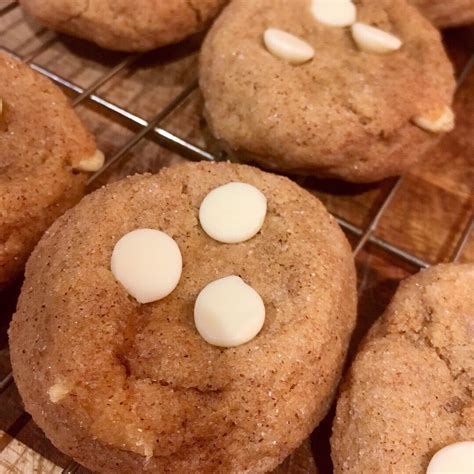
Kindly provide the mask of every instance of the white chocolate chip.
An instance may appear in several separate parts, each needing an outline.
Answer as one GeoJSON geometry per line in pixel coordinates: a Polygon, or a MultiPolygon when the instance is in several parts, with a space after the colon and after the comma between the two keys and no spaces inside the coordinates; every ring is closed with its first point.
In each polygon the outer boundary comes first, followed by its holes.
{"type": "Polygon", "coordinates": [[[453,130],[455,126],[455,116],[453,110],[449,106],[445,106],[440,113],[434,114],[433,115],[417,116],[413,118],[413,122],[419,127],[427,131],[434,133],[439,133],[448,132],[453,130]]]}
{"type": "Polygon", "coordinates": [[[130,295],[134,297],[138,302],[145,304],[165,298],[175,289],[179,282],[182,270],[182,257],[177,243],[166,234],[158,230],[150,229],[137,229],[123,236],[116,244],[111,257],[111,269],[114,276],[124,287],[130,295]]]}
{"type": "Polygon", "coordinates": [[[329,26],[340,27],[344,27],[352,25],[356,21],[357,13],[356,7],[351,0],[312,0],[311,7],[311,13],[316,20],[321,23],[329,26]]]}
{"type": "Polygon", "coordinates": [[[207,285],[199,294],[195,304],[194,315],[197,330],[204,340],[210,344],[221,347],[235,347],[246,343],[256,337],[262,328],[265,320],[265,307],[262,299],[256,291],[237,276],[230,276],[215,281],[207,285]]]}
{"type": "Polygon", "coordinates": [[[267,50],[275,56],[288,62],[295,65],[306,63],[314,57],[315,52],[312,46],[303,40],[285,31],[273,28],[268,28],[264,34],[264,42],[267,50]]]}
{"type": "Polygon", "coordinates": [[[63,382],[58,382],[49,388],[48,393],[51,402],[55,404],[61,401],[71,392],[72,388],[71,384],[63,382]]]}
{"type": "Polygon", "coordinates": [[[76,165],[74,167],[75,170],[86,172],[95,172],[102,168],[104,164],[105,159],[104,155],[100,150],[96,150],[92,156],[83,159],[76,165]]]}
{"type": "Polygon", "coordinates": [[[447,446],[438,451],[433,457],[430,462],[426,472],[428,474],[474,474],[474,441],[465,441],[463,442],[458,442],[447,446]]]}
{"type": "Polygon", "coordinates": [[[151,459],[153,456],[153,445],[145,440],[146,439],[139,439],[136,443],[136,445],[141,454],[147,458],[145,459],[151,459]]]}
{"type": "Polygon", "coordinates": [[[352,25],[352,35],[356,43],[360,50],[367,52],[381,54],[386,54],[398,50],[402,46],[402,42],[399,38],[392,34],[367,24],[357,22],[352,25]]]}
{"type": "Polygon", "coordinates": [[[256,235],[262,227],[266,216],[267,208],[267,201],[262,192],[255,187],[246,183],[232,182],[214,189],[205,198],[200,206],[199,217],[202,228],[211,238],[224,243],[238,243],[246,241],[256,235]]]}

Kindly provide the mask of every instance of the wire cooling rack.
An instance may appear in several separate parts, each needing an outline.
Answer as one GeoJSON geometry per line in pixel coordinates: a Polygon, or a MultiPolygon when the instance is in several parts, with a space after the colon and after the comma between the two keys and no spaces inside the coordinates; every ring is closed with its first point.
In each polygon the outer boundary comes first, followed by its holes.
{"type": "MultiPolygon", "coordinates": [[[[154,139],[161,146],[169,149],[187,159],[211,161],[225,159],[225,155],[221,153],[212,153],[173,132],[162,127],[163,122],[183,104],[198,87],[197,79],[192,80],[174,97],[152,118],[148,120],[107,99],[98,93],[99,89],[111,83],[124,71],[133,69],[144,54],[132,54],[120,57],[116,64],[110,67],[85,88],[79,84],[35,62],[38,57],[57,43],[61,39],[55,34],[42,29],[38,35],[41,39],[40,44],[27,54],[21,55],[16,50],[0,45],[1,49],[28,64],[36,71],[46,76],[70,94],[73,107],[89,102],[116,119],[129,125],[135,132],[126,142],[109,155],[103,168],[89,178],[88,184],[92,185],[118,165],[126,160],[129,152],[141,142],[145,140],[154,139]]],[[[363,226],[335,214],[338,222],[352,240],[354,257],[358,257],[370,244],[394,257],[409,264],[416,269],[426,268],[435,263],[401,247],[397,243],[378,237],[376,233],[381,220],[386,214],[387,210],[401,191],[404,178],[398,178],[389,181],[382,191],[382,196],[368,221],[363,226]]],[[[461,257],[473,231],[474,221],[471,207],[470,211],[450,258],[444,260],[456,261],[461,257]]],[[[474,64],[474,55],[470,55],[458,76],[458,86],[462,85],[474,64]]],[[[0,379],[0,398],[14,382],[10,371],[0,379]]],[[[11,1],[0,7],[0,19],[19,8],[17,1],[11,1]]],[[[72,460],[64,469],[65,473],[76,472],[80,467],[72,460]]],[[[30,421],[29,416],[24,412],[17,418],[17,425],[25,424],[30,421]]],[[[0,444],[0,453],[6,446],[0,444]]]]}

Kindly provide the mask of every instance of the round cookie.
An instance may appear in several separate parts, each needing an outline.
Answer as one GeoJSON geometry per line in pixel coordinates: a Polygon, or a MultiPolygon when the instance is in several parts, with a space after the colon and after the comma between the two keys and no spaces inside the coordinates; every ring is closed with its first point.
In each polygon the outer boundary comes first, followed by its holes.
{"type": "Polygon", "coordinates": [[[438,27],[443,28],[470,24],[474,23],[474,0],[452,0],[448,1],[442,0],[411,0],[413,4],[417,6],[426,17],[434,24],[438,27]]]}
{"type": "Polygon", "coordinates": [[[14,376],[27,410],[56,446],[90,469],[103,473],[134,472],[174,472],[256,473],[272,471],[306,439],[328,410],[339,377],[355,320],[356,305],[355,272],[350,246],[334,219],[317,199],[289,180],[244,165],[191,163],[162,170],[157,176],[135,176],[93,192],[53,224],[34,251],[27,265],[26,278],[9,334],[14,376]],[[114,245],[123,235],[137,228],[159,229],[176,240],[183,257],[182,277],[176,289],[167,298],[145,305],[138,304],[113,277],[109,265],[114,245]],[[225,349],[210,345],[199,336],[194,323],[193,308],[198,294],[209,282],[231,274],[238,275],[259,293],[266,307],[265,325],[256,338],[241,346],[225,349]],[[209,192],[219,186],[236,180],[256,186],[268,199],[268,211],[262,230],[252,239],[240,244],[222,244],[207,236],[198,223],[199,206],[209,192]]]}
{"type": "Polygon", "coordinates": [[[381,319],[375,324],[361,348],[343,384],[338,402],[331,443],[335,473],[361,472],[366,473],[401,473],[424,474],[433,455],[451,442],[474,440],[474,340],[473,336],[474,322],[474,264],[458,265],[452,264],[436,266],[404,281],[381,319]]]}
{"type": "Polygon", "coordinates": [[[56,30],[89,40],[104,48],[122,51],[145,51],[178,42],[193,34],[204,30],[228,0],[65,0],[20,0],[21,7],[44,25],[56,30]]]}
{"type": "Polygon", "coordinates": [[[266,167],[287,172],[337,178],[357,182],[370,182],[401,173],[418,161],[425,151],[438,140],[439,134],[426,131],[412,123],[416,117],[439,117],[451,105],[455,83],[452,68],[441,43],[440,34],[418,11],[403,0],[361,0],[356,2],[357,21],[371,24],[400,38],[403,46],[397,51],[384,55],[360,51],[351,34],[351,29],[327,26],[317,21],[310,12],[311,0],[235,0],[227,7],[211,29],[203,45],[200,60],[200,83],[205,102],[205,114],[211,131],[229,152],[245,160],[255,161],[266,167]],[[292,34],[309,44],[314,50],[314,57],[303,64],[295,65],[270,53],[263,42],[264,31],[275,28],[292,34]]]}
{"type": "Polygon", "coordinates": [[[28,256],[43,233],[56,218],[80,199],[84,191],[86,175],[81,169],[93,171],[95,165],[102,165],[103,155],[97,151],[94,139],[84,127],[61,91],[48,80],[25,65],[5,54],[0,52],[0,288],[5,286],[22,272],[28,256]]]}

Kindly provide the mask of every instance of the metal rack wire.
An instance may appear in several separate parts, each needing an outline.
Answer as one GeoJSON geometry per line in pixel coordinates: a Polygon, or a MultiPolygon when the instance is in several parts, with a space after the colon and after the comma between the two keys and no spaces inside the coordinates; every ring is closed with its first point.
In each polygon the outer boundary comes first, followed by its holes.
{"type": "MultiPolygon", "coordinates": [[[[143,55],[131,53],[86,88],[81,87],[56,73],[35,63],[35,59],[55,43],[59,39],[52,33],[43,43],[26,56],[21,57],[16,52],[0,46],[0,49],[29,64],[33,69],[47,77],[74,96],[71,102],[74,108],[88,100],[118,118],[124,119],[128,124],[140,129],[108,158],[103,168],[90,177],[88,184],[91,184],[125,158],[127,153],[140,142],[153,134],[162,146],[171,148],[186,159],[215,161],[220,158],[161,127],[161,123],[185,101],[197,87],[196,79],[187,86],[149,121],[109,101],[97,94],[97,90],[124,70],[132,66],[143,55]]],[[[399,192],[403,178],[397,178],[392,181],[377,210],[366,227],[362,228],[338,216],[334,216],[342,228],[355,238],[354,257],[358,256],[369,243],[398,258],[418,268],[428,268],[430,263],[419,257],[392,243],[377,237],[375,233],[385,212],[399,192]]],[[[460,258],[474,228],[474,220],[472,213],[468,223],[463,231],[451,259],[455,262],[460,258]]],[[[458,86],[462,83],[470,70],[474,65],[474,54],[458,77],[458,86]]],[[[0,396],[14,382],[10,372],[0,382],[0,396]]],[[[16,0],[0,8],[0,17],[9,13],[19,6],[16,0]]],[[[78,471],[79,465],[72,461],[62,472],[71,473],[78,471]]]]}

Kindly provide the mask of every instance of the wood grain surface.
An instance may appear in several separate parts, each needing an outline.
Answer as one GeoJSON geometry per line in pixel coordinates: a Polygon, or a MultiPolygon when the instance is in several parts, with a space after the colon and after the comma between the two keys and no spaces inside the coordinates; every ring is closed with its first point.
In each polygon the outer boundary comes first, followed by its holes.
{"type": "MultiPolygon", "coordinates": [[[[424,158],[422,164],[406,175],[394,200],[385,213],[375,234],[431,263],[449,261],[473,210],[474,152],[474,68],[466,76],[456,96],[457,127],[455,131],[443,138],[437,147],[424,158]]],[[[147,54],[139,58],[134,66],[126,69],[99,90],[98,95],[149,121],[171,100],[197,76],[197,56],[200,38],[194,38],[182,44],[147,54]]],[[[23,410],[16,388],[12,384],[0,398],[0,473],[59,473],[70,460],[54,448],[23,410]]],[[[351,354],[371,323],[380,315],[402,278],[418,270],[369,243],[357,257],[360,293],[359,322],[351,347],[351,354]]],[[[84,42],[62,36],[35,59],[35,63],[47,68],[81,87],[86,87],[126,57],[121,54],[102,50],[84,42]]],[[[297,180],[319,197],[333,213],[360,227],[366,226],[377,211],[391,184],[390,180],[373,185],[351,185],[308,178],[297,180]]],[[[136,133],[138,128],[86,101],[77,111],[96,136],[101,149],[110,156],[136,133]]],[[[0,19],[0,45],[24,56],[55,36],[27,18],[17,8],[0,19]]],[[[128,153],[124,162],[107,176],[105,181],[112,181],[132,173],[148,171],[155,172],[163,166],[184,159],[163,145],[155,135],[149,135],[128,153]]],[[[217,150],[201,118],[202,99],[196,91],[162,123],[161,127],[198,146],[213,151],[217,150]]],[[[471,28],[446,31],[444,40],[459,74],[474,51],[474,34],[471,28]]],[[[0,379],[10,370],[6,332],[19,289],[20,283],[0,296],[0,379]]],[[[330,415],[312,436],[313,451],[322,474],[331,472],[328,437],[331,423],[330,415]]],[[[474,262],[474,240],[471,236],[461,260],[474,262]]],[[[9,2],[0,0],[0,9],[9,2]]]]}

